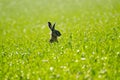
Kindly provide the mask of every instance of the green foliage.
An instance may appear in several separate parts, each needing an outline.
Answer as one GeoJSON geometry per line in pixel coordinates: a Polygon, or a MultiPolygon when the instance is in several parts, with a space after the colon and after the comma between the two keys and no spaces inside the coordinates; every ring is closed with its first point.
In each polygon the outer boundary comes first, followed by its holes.
{"type": "Polygon", "coordinates": [[[120,0],[50,0],[0,0],[0,79],[3,80],[120,80],[120,0]],[[56,27],[62,34],[62,36],[58,38],[59,43],[55,43],[51,44],[49,43],[50,35],[50,31],[47,25],[48,20],[53,23],[56,22],[56,27]]]}

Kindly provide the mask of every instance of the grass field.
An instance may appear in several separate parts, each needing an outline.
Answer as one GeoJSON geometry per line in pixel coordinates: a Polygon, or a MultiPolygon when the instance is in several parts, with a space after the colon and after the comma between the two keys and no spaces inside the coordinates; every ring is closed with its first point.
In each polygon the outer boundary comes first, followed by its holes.
{"type": "Polygon", "coordinates": [[[120,0],[0,0],[0,80],[120,80],[120,0]],[[62,36],[58,38],[59,43],[55,43],[51,44],[49,43],[50,35],[50,30],[47,23],[49,21],[53,23],[57,22],[56,23],[56,27],[62,34],[62,36]]]}

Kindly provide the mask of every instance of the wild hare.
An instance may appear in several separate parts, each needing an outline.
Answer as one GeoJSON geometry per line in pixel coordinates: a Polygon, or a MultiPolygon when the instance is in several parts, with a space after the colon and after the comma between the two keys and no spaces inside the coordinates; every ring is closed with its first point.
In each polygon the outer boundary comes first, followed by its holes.
{"type": "Polygon", "coordinates": [[[58,41],[57,37],[61,36],[61,35],[60,31],[56,30],[55,29],[55,24],[54,22],[53,27],[51,23],[52,22],[48,22],[48,25],[51,31],[51,36],[50,43],[57,42],[58,42],[58,41]]]}

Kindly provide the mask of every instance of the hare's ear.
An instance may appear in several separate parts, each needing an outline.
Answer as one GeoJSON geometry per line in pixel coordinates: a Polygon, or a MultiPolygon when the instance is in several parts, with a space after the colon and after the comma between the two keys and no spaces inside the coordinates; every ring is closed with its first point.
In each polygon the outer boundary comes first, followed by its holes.
{"type": "Polygon", "coordinates": [[[55,30],[55,24],[56,24],[55,22],[52,28],[52,30],[55,30]]]}
{"type": "Polygon", "coordinates": [[[48,22],[48,25],[51,30],[52,30],[52,27],[51,22],[48,22]]]}

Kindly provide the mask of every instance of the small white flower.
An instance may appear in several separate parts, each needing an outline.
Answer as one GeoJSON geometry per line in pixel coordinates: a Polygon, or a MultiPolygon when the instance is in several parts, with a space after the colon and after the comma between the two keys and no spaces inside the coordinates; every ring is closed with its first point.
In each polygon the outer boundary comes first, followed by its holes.
{"type": "Polygon", "coordinates": [[[67,67],[65,66],[61,66],[61,68],[65,69],[67,67]]]}
{"type": "Polygon", "coordinates": [[[38,55],[40,55],[40,52],[38,52],[38,55]]]}
{"type": "Polygon", "coordinates": [[[104,69],[100,71],[100,74],[103,74],[107,72],[107,71],[108,70],[104,69]]]}
{"type": "Polygon", "coordinates": [[[48,60],[42,60],[42,62],[48,62],[48,60]]]}
{"type": "Polygon", "coordinates": [[[81,60],[86,60],[86,58],[81,58],[81,60]]]}
{"type": "Polygon", "coordinates": [[[18,54],[17,50],[16,53],[17,54],[18,54]]]}
{"type": "Polygon", "coordinates": [[[95,52],[92,52],[92,54],[95,54],[95,52]]]}
{"type": "Polygon", "coordinates": [[[117,56],[118,54],[119,56],[120,52],[117,52],[117,56]]]}
{"type": "Polygon", "coordinates": [[[50,67],[50,71],[53,71],[54,69],[54,67],[50,67]]]}
{"type": "Polygon", "coordinates": [[[81,50],[77,50],[77,53],[81,52],[79,51],[81,50]]]}
{"type": "Polygon", "coordinates": [[[38,80],[41,80],[41,78],[38,78],[38,80]]]}
{"type": "Polygon", "coordinates": [[[75,60],[76,64],[79,60],[75,60]]]}
{"type": "Polygon", "coordinates": [[[30,79],[30,74],[28,72],[27,77],[27,79],[30,79]]]}
{"type": "Polygon", "coordinates": [[[85,46],[85,48],[88,48],[88,46],[85,46]]]}
{"type": "Polygon", "coordinates": [[[98,78],[102,78],[102,75],[98,75],[98,78]]]}

